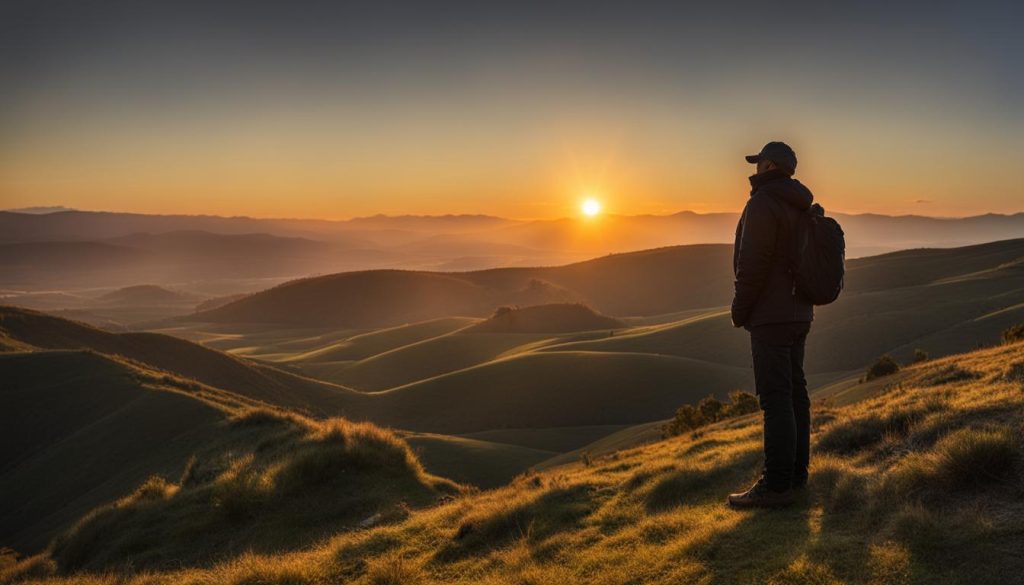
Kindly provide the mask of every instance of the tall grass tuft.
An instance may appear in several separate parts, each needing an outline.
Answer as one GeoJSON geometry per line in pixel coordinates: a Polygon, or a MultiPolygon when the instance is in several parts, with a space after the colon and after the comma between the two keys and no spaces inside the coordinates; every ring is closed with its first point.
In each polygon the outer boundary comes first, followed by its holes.
{"type": "Polygon", "coordinates": [[[1004,427],[961,428],[939,439],[929,452],[910,454],[884,477],[883,490],[892,496],[901,497],[930,494],[934,495],[954,491],[974,490],[994,485],[1007,484],[1015,477],[1022,458],[1022,450],[1019,439],[1011,429],[1004,427]]]}

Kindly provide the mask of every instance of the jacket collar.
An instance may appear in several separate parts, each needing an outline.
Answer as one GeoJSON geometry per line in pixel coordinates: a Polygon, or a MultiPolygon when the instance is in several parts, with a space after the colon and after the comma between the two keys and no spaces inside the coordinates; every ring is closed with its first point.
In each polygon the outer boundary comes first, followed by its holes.
{"type": "Polygon", "coordinates": [[[782,179],[789,179],[790,175],[785,171],[781,169],[772,169],[761,173],[752,175],[749,177],[749,181],[752,187],[752,193],[765,184],[774,181],[782,179]]]}

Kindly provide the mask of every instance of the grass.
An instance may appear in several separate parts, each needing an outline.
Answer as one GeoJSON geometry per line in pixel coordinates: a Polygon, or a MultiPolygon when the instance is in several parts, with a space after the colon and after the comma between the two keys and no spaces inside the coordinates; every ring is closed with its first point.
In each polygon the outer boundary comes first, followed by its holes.
{"type": "Polygon", "coordinates": [[[232,418],[228,423],[247,435],[251,448],[219,452],[192,462],[177,483],[154,475],[130,495],[94,510],[51,544],[49,554],[62,571],[120,569],[129,558],[134,569],[166,568],[175,564],[203,565],[246,551],[282,551],[309,545],[324,536],[353,526],[374,515],[378,524],[404,519],[410,507],[424,506],[442,496],[458,494],[462,487],[426,473],[406,444],[391,432],[369,424],[333,419],[318,421],[267,409],[253,409],[232,418]]]}
{"type": "MultiPolygon", "coordinates": [[[[810,485],[793,508],[767,511],[735,511],[723,504],[725,494],[755,479],[760,461],[760,430],[756,416],[720,422],[693,433],[594,457],[590,467],[579,463],[522,475],[506,487],[478,493],[465,492],[439,504],[410,510],[387,523],[345,532],[288,552],[244,552],[218,563],[164,571],[137,570],[131,573],[90,572],[71,575],[77,583],[213,584],[432,583],[520,584],[525,583],[810,583],[967,583],[981,585],[1011,582],[1024,567],[1019,551],[1024,547],[1024,477],[1020,415],[1024,406],[1024,385],[1007,375],[1024,357],[1024,344],[1017,343],[906,367],[907,376],[873,398],[849,406],[817,408],[810,485]],[[945,382],[918,384],[953,364],[977,376],[945,382]]],[[[46,574],[39,583],[58,584],[67,576],[45,557],[25,560],[8,569],[6,582],[14,582],[16,574],[46,574]]],[[[164,506],[191,490],[155,482],[144,489],[150,505],[164,506]]]]}

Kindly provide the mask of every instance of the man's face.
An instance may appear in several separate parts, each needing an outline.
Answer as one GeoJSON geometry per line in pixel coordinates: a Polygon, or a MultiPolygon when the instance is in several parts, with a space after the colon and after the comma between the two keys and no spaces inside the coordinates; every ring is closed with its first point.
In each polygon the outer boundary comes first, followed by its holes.
{"type": "Polygon", "coordinates": [[[759,174],[777,167],[774,163],[766,159],[762,159],[757,162],[756,170],[757,174],[759,174]]]}

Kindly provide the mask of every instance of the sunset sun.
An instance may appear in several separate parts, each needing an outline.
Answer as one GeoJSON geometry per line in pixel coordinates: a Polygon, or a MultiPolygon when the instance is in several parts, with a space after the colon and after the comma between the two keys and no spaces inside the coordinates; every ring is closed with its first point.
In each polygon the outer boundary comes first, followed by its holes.
{"type": "Polygon", "coordinates": [[[581,203],[581,210],[584,215],[591,217],[598,215],[601,210],[601,203],[596,199],[592,197],[588,197],[581,203]]]}

